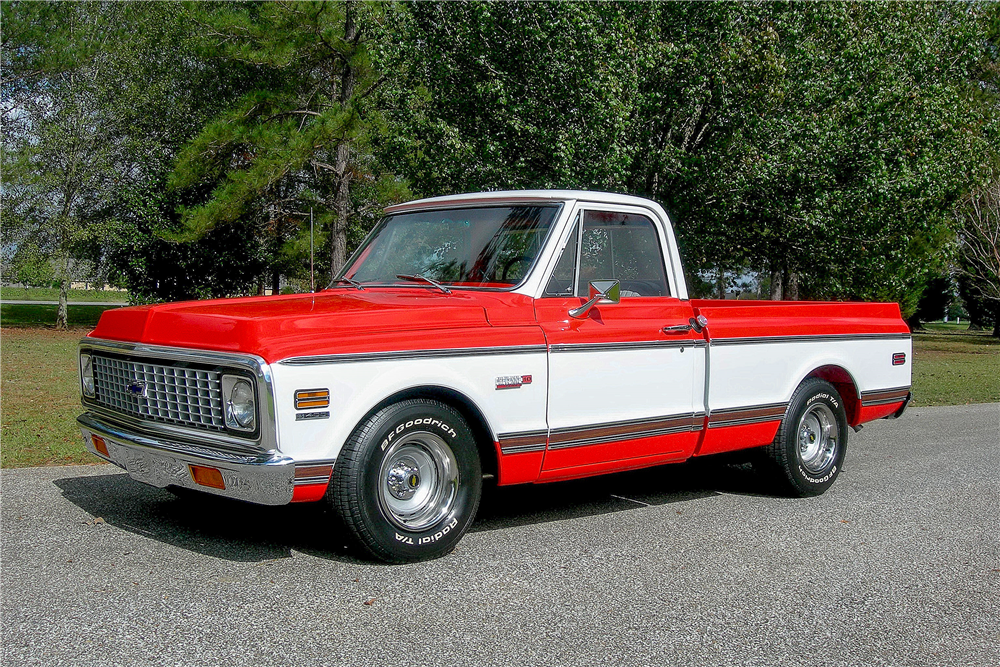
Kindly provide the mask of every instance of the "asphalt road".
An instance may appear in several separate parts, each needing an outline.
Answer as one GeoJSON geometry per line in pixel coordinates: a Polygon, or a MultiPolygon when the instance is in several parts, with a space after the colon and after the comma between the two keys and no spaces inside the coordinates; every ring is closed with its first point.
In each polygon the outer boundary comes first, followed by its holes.
{"type": "Polygon", "coordinates": [[[343,534],[314,506],[264,508],[217,500],[202,503],[143,486],[108,465],[2,471],[2,665],[100,665],[629,665],[848,665],[997,667],[1000,661],[1000,404],[946,408],[914,408],[896,422],[878,421],[852,437],[844,474],[826,495],[808,500],[774,497],[750,469],[708,461],[580,482],[493,491],[473,528],[452,555],[427,563],[390,567],[357,560],[343,546],[343,534]]]}

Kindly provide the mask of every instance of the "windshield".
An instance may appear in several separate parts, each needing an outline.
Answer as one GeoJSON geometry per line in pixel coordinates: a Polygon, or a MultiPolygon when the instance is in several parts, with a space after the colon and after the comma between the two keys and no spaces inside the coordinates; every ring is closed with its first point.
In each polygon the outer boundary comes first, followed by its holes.
{"type": "Polygon", "coordinates": [[[419,284],[421,278],[450,286],[467,287],[507,288],[519,284],[529,271],[542,247],[559,207],[555,205],[536,206],[518,205],[421,211],[392,215],[382,220],[339,277],[348,278],[361,284],[419,284]]]}

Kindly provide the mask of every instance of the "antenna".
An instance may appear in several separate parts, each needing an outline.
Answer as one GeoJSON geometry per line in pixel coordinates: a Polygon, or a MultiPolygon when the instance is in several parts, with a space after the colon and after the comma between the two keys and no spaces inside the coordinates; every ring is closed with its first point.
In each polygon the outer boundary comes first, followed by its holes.
{"type": "Polygon", "coordinates": [[[313,211],[313,207],[310,207],[310,291],[315,293],[314,266],[314,230],[313,211]]]}

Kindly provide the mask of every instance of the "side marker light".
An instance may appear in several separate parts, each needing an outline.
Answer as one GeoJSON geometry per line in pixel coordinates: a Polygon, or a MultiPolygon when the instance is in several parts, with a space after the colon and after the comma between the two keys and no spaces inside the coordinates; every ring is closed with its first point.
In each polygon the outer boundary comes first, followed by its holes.
{"type": "Polygon", "coordinates": [[[294,403],[297,410],[329,407],[330,403],[330,394],[329,389],[309,389],[307,390],[297,390],[294,394],[294,403]]]}
{"type": "Polygon", "coordinates": [[[95,435],[91,435],[91,441],[95,449],[107,458],[111,458],[105,441],[102,437],[95,435]]]}
{"type": "Polygon", "coordinates": [[[215,468],[196,465],[189,465],[190,472],[193,480],[196,484],[212,488],[223,490],[226,488],[221,471],[215,468]]]}

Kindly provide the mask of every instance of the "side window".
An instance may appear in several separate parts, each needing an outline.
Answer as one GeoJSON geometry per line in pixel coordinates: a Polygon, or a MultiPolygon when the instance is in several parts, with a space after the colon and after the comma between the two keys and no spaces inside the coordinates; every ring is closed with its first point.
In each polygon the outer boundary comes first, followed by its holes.
{"type": "Polygon", "coordinates": [[[580,220],[578,215],[571,235],[557,263],[545,290],[545,296],[574,296],[573,290],[576,274],[576,264],[578,253],[578,248],[580,220]]]}
{"type": "MultiPolygon", "coordinates": [[[[583,219],[583,227],[579,274],[576,295],[587,295],[590,281],[616,279],[621,282],[621,297],[652,296],[669,296],[669,289],[659,239],[653,222],[645,216],[631,214],[597,211],[585,211],[583,219]]],[[[558,265],[553,276],[553,281],[560,268],[558,265]]],[[[559,261],[560,266],[567,253],[559,261]]]]}

